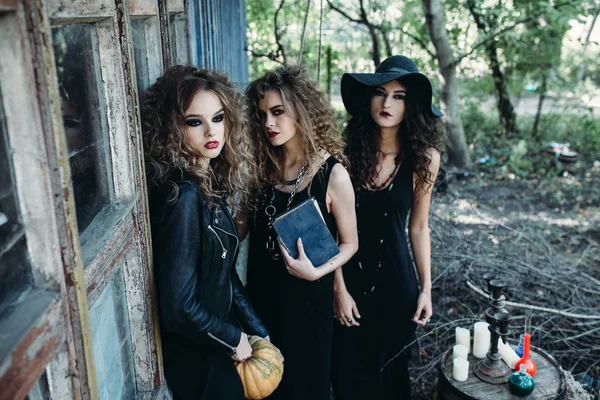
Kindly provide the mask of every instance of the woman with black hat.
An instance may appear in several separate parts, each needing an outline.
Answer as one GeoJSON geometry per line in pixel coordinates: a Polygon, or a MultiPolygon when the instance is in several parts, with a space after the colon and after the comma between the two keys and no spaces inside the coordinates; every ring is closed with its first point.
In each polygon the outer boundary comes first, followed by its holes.
{"type": "Polygon", "coordinates": [[[357,193],[356,203],[360,249],[349,263],[335,273],[335,314],[340,323],[334,334],[333,385],[336,400],[357,399],[410,399],[410,379],[408,374],[409,346],[417,326],[425,326],[432,315],[430,245],[428,218],[432,189],[440,164],[440,136],[437,120],[443,114],[431,103],[432,87],[428,78],[420,73],[412,60],[403,56],[392,56],[383,61],[372,74],[344,74],[341,87],[344,104],[351,118],[345,131],[351,177],[357,193]],[[410,254],[406,235],[407,219],[409,236],[417,272],[420,279],[420,290],[410,254]]]}

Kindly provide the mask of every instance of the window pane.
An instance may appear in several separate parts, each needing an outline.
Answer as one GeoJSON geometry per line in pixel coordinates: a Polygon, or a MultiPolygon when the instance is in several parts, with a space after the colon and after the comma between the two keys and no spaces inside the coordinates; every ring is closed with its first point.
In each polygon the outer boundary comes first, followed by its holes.
{"type": "Polygon", "coordinates": [[[109,149],[104,109],[101,105],[102,93],[100,79],[98,49],[93,25],[67,25],[53,28],[52,32],[56,66],[57,70],[64,129],[67,140],[79,232],[83,233],[97,215],[109,201],[111,188],[108,180],[107,155],[109,149]]]}
{"type": "Polygon", "coordinates": [[[131,24],[135,62],[137,85],[140,105],[143,105],[146,90],[150,84],[148,60],[147,54],[148,54],[146,35],[146,28],[147,24],[145,19],[132,19],[131,24]]]}
{"type": "Polygon", "coordinates": [[[0,318],[5,310],[2,304],[6,305],[9,297],[13,298],[33,283],[31,271],[28,261],[26,244],[15,191],[15,185],[5,121],[4,110],[0,102],[0,318]]]}
{"type": "Polygon", "coordinates": [[[111,273],[108,284],[91,307],[89,312],[96,369],[101,400],[130,399],[135,392],[135,378],[132,348],[122,267],[116,267],[111,273]]]}
{"type": "Polygon", "coordinates": [[[171,52],[173,65],[185,65],[189,64],[187,29],[187,22],[184,13],[170,13],[170,25],[171,52]]]}

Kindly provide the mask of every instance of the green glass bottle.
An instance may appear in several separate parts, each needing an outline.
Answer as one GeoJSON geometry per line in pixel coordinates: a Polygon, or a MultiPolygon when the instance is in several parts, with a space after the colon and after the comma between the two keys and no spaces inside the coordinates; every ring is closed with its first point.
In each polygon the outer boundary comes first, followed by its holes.
{"type": "Polygon", "coordinates": [[[533,378],[527,373],[527,365],[522,364],[519,371],[515,372],[510,376],[509,381],[509,388],[511,393],[517,396],[523,397],[527,396],[533,392],[535,385],[533,378]]]}

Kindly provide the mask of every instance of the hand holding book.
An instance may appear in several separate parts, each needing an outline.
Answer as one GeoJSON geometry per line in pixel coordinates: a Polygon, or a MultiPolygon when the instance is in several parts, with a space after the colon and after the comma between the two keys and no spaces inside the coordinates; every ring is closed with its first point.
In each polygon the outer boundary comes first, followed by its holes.
{"type": "Polygon", "coordinates": [[[315,267],[307,256],[304,250],[302,239],[298,237],[297,242],[298,254],[299,254],[297,259],[293,258],[279,240],[279,245],[281,253],[283,256],[288,273],[295,277],[309,281],[314,281],[320,279],[322,276],[320,269],[315,267]]]}
{"type": "Polygon", "coordinates": [[[326,225],[318,205],[314,198],[309,198],[275,218],[273,228],[277,232],[280,249],[289,273],[293,276],[310,281],[318,280],[328,271],[322,268],[314,268],[325,265],[341,253],[326,225]]]}

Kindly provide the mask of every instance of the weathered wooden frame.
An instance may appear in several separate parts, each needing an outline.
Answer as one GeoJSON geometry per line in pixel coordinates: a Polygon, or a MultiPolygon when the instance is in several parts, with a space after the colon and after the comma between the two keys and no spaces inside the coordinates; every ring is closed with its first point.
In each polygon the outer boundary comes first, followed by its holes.
{"type": "MultiPolygon", "coordinates": [[[[44,13],[40,3],[27,1],[19,4],[1,17],[12,19],[13,29],[1,46],[3,55],[0,70],[6,93],[11,93],[10,102],[3,101],[7,116],[7,129],[12,149],[17,193],[35,281],[35,289],[28,293],[15,311],[20,318],[12,324],[6,321],[2,329],[9,329],[14,338],[9,349],[10,355],[1,357],[0,393],[9,397],[23,398],[45,370],[56,375],[69,370],[74,378],[54,382],[50,385],[55,393],[72,393],[73,398],[88,397],[96,382],[88,380],[88,359],[85,355],[85,338],[81,334],[87,321],[87,309],[81,265],[63,263],[66,257],[78,259],[77,251],[71,253],[56,233],[61,231],[61,215],[68,216],[61,202],[56,200],[54,183],[50,172],[54,163],[61,163],[61,159],[49,156],[53,144],[47,142],[46,130],[51,123],[49,119],[43,117],[43,110],[60,109],[58,103],[50,104],[42,93],[46,90],[43,79],[47,72],[39,67],[46,50],[39,44],[48,43],[49,31],[44,29],[44,13]],[[6,46],[12,46],[14,51],[7,51],[6,46]],[[78,364],[76,353],[82,354],[78,364]]],[[[62,145],[66,148],[64,136],[62,145]]],[[[69,160],[64,154],[62,160],[69,160]]],[[[3,27],[8,27],[5,19],[3,27]]],[[[58,123],[62,124],[62,115],[58,123]]]]}
{"type": "MultiPolygon", "coordinates": [[[[134,348],[134,364],[138,393],[150,393],[153,397],[164,396],[166,390],[162,368],[157,311],[153,302],[154,292],[150,267],[151,251],[138,100],[130,37],[130,10],[147,15],[166,8],[165,4],[147,0],[125,1],[85,0],[74,2],[63,0],[26,0],[21,3],[9,0],[0,0],[0,16],[10,13],[21,21],[18,36],[23,55],[32,58],[21,62],[26,90],[22,90],[22,99],[32,111],[27,121],[35,135],[22,135],[18,147],[31,151],[15,154],[19,202],[25,209],[24,222],[28,246],[35,268],[36,289],[31,292],[32,299],[45,300],[35,302],[40,310],[40,316],[31,320],[25,336],[17,343],[23,346],[36,346],[38,353],[29,352],[26,358],[12,357],[0,376],[0,392],[15,397],[25,397],[45,369],[52,394],[58,398],[95,399],[98,393],[89,326],[88,303],[92,303],[106,284],[106,278],[117,264],[123,266],[132,344],[134,348]],[[114,196],[121,201],[122,208],[106,221],[109,233],[85,270],[77,229],[66,142],[63,130],[50,30],[51,24],[82,23],[95,23],[100,45],[102,79],[108,114],[111,170],[114,183],[114,196]],[[28,168],[24,165],[34,159],[42,168],[28,168]],[[46,199],[52,199],[55,204],[48,204],[46,199]]],[[[170,61],[168,38],[168,16],[165,11],[161,21],[161,43],[163,60],[170,61]]]]}

